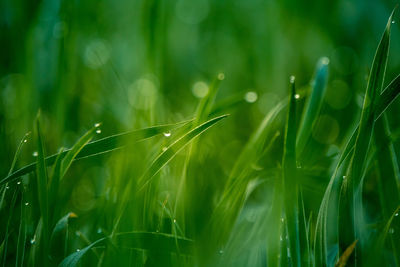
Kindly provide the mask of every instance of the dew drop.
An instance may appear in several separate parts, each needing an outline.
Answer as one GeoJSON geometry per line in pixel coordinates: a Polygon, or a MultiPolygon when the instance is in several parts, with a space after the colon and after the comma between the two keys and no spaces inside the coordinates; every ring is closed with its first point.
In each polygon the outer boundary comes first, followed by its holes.
{"type": "Polygon", "coordinates": [[[168,148],[167,147],[163,147],[162,150],[163,152],[167,150],[168,148]]]}
{"type": "Polygon", "coordinates": [[[21,181],[19,181],[18,180],[17,185],[20,185],[21,183],[21,181]]]}
{"type": "Polygon", "coordinates": [[[38,155],[38,152],[36,151],[31,154],[35,157],[39,156],[38,155]]]}
{"type": "Polygon", "coordinates": [[[392,228],[390,228],[389,231],[390,234],[393,234],[394,233],[394,229],[392,228]]]}
{"type": "Polygon", "coordinates": [[[95,133],[100,134],[101,133],[101,129],[99,129],[95,131],[97,132],[95,133]]]}
{"type": "Polygon", "coordinates": [[[97,232],[98,234],[102,233],[102,229],[100,228],[98,228],[97,232]]]}
{"type": "Polygon", "coordinates": [[[294,97],[295,99],[299,99],[300,97],[300,95],[299,94],[295,94],[294,97]]]}
{"type": "Polygon", "coordinates": [[[395,213],[396,218],[398,215],[399,217],[399,213],[395,213]]]}
{"type": "Polygon", "coordinates": [[[346,179],[346,176],[344,174],[342,178],[345,179],[346,179]]]}
{"type": "Polygon", "coordinates": [[[27,139],[24,139],[23,142],[26,143],[27,143],[27,139]]]}
{"type": "Polygon", "coordinates": [[[283,241],[283,239],[281,235],[280,237],[280,241],[283,241]]]}
{"type": "Polygon", "coordinates": [[[166,137],[170,137],[171,136],[171,132],[166,132],[162,134],[166,137]]]}
{"type": "Polygon", "coordinates": [[[79,252],[80,250],[81,249],[77,249],[76,252],[79,252]]]}
{"type": "Polygon", "coordinates": [[[176,219],[174,219],[173,222],[176,223],[176,219]]]}
{"type": "Polygon", "coordinates": [[[9,186],[6,186],[5,190],[6,188],[6,190],[9,189],[9,186]]]}
{"type": "Polygon", "coordinates": [[[284,218],[281,218],[281,222],[284,222],[284,218]]]}
{"type": "Polygon", "coordinates": [[[222,81],[223,80],[225,79],[225,74],[223,73],[219,73],[218,75],[218,79],[222,81]]]}
{"type": "Polygon", "coordinates": [[[390,23],[395,24],[395,21],[394,20],[390,23]]]}
{"type": "Polygon", "coordinates": [[[294,83],[295,81],[295,76],[291,75],[293,76],[290,76],[290,83],[294,83]]]}
{"type": "Polygon", "coordinates": [[[223,250],[219,250],[219,254],[223,254],[225,252],[223,250]]]}
{"type": "Polygon", "coordinates": [[[25,206],[28,206],[29,204],[29,202],[27,202],[26,201],[25,206]]]}
{"type": "Polygon", "coordinates": [[[30,241],[31,244],[35,244],[36,242],[36,235],[34,235],[32,239],[30,241]]]}
{"type": "Polygon", "coordinates": [[[102,124],[99,123],[96,123],[95,122],[94,127],[98,127],[102,124]]]}
{"type": "Polygon", "coordinates": [[[249,103],[253,103],[257,101],[258,97],[257,93],[253,91],[250,91],[246,93],[244,99],[245,97],[245,101],[249,103]]]}

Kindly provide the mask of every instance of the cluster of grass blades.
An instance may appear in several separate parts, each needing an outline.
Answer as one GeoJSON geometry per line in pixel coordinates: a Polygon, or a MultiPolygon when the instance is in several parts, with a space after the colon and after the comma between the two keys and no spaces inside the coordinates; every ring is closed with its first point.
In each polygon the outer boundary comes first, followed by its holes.
{"type": "Polygon", "coordinates": [[[78,266],[82,263],[101,266],[120,265],[153,266],[375,266],[382,262],[391,266],[400,266],[400,222],[398,217],[400,206],[399,169],[390,128],[385,112],[400,93],[400,75],[384,88],[384,79],[388,56],[393,13],[389,19],[374,58],[360,117],[352,134],[341,151],[333,161],[331,177],[325,186],[319,209],[314,210],[307,205],[306,195],[307,179],[306,157],[313,130],[317,127],[328,81],[329,59],[321,57],[309,88],[300,95],[295,85],[295,76],[290,77],[288,96],[271,109],[248,140],[234,164],[221,190],[213,194],[213,207],[202,227],[194,229],[193,207],[199,207],[191,194],[199,194],[189,181],[197,178],[191,171],[193,160],[203,143],[194,141],[229,115],[219,115],[245,102],[241,95],[215,104],[219,86],[224,77],[221,73],[216,77],[207,94],[199,103],[194,119],[173,124],[156,126],[115,135],[92,141],[100,130],[101,124],[97,123],[69,149],[62,149],[54,155],[46,156],[39,115],[35,122],[34,138],[27,134],[20,142],[8,175],[0,180],[0,213],[6,215],[5,226],[0,237],[0,262],[2,266],[78,266]],[[110,183],[110,191],[118,192],[112,197],[106,198],[101,209],[108,212],[99,218],[101,227],[97,233],[90,233],[84,225],[71,236],[71,223],[80,217],[72,210],[65,210],[66,204],[59,195],[73,161],[123,149],[135,154],[135,145],[148,139],[152,142],[159,136],[170,136],[166,146],[152,157],[140,175],[110,183]],[[376,178],[381,214],[371,218],[364,215],[368,208],[363,201],[363,185],[372,172],[376,178]],[[31,139],[36,141],[37,161],[16,170],[17,161],[24,144],[31,139]],[[180,158],[179,171],[167,176],[162,170],[175,158],[180,158]],[[175,180],[173,197],[167,196],[158,201],[168,179],[175,180]],[[276,157],[276,144],[281,144],[279,151],[280,162],[269,162],[276,157]],[[286,116],[284,128],[278,123],[286,116]],[[77,244],[86,245],[76,250],[77,244]]]}

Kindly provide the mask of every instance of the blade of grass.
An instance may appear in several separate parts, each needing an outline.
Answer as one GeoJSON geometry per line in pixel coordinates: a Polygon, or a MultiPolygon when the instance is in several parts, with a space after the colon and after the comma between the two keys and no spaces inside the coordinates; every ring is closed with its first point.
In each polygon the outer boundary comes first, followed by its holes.
{"type": "Polygon", "coordinates": [[[325,57],[320,59],[317,65],[315,77],[312,83],[312,89],[311,94],[307,101],[305,105],[305,109],[302,117],[299,129],[296,142],[297,156],[300,157],[305,147],[320,111],[325,93],[328,76],[328,69],[329,59],[325,57]]]}
{"type": "Polygon", "coordinates": [[[196,137],[200,135],[215,124],[221,120],[227,117],[229,115],[221,115],[223,116],[216,117],[207,121],[203,123],[197,127],[191,130],[184,135],[173,143],[156,158],[147,170],[143,175],[139,182],[140,189],[139,190],[143,189],[160,170],[164,166],[180,151],[192,140],[196,137]]]}
{"type": "MultiPolygon", "coordinates": [[[[373,62],[364,100],[363,107],[360,120],[360,124],[351,161],[348,172],[348,178],[343,185],[343,196],[341,197],[340,228],[339,244],[343,252],[356,239],[360,239],[360,244],[359,248],[362,249],[364,244],[363,236],[364,228],[362,198],[362,177],[365,167],[366,160],[372,137],[375,121],[375,112],[374,108],[377,104],[379,94],[382,88],[385,74],[389,49],[390,36],[393,12],[388,21],[387,25],[377,49],[373,62]],[[344,226],[347,222],[352,222],[351,227],[344,226]]],[[[351,258],[355,261],[355,257],[351,258]]]]}
{"type": "Polygon", "coordinates": [[[47,188],[48,182],[47,171],[45,161],[45,155],[40,125],[39,116],[36,119],[37,148],[38,153],[37,158],[36,170],[38,194],[38,198],[41,216],[43,222],[42,235],[42,256],[43,264],[47,267],[47,252],[48,246],[49,224],[49,217],[48,196],[48,192],[47,188]]]}
{"type": "Polygon", "coordinates": [[[299,222],[298,199],[298,188],[296,158],[296,100],[295,79],[293,75],[290,79],[290,94],[284,141],[284,149],[282,162],[283,174],[284,205],[284,210],[286,218],[287,229],[289,238],[288,243],[290,254],[290,259],[293,266],[301,266],[301,260],[300,236],[299,222]]]}
{"type": "MultiPolygon", "coordinates": [[[[191,254],[193,250],[193,242],[192,240],[167,234],[160,233],[146,232],[127,232],[125,233],[119,233],[115,234],[116,243],[119,247],[123,247],[131,249],[136,249],[154,251],[161,251],[169,253],[186,254],[191,254]]],[[[95,246],[99,244],[104,241],[108,240],[111,237],[105,237],[95,241],[86,247],[75,252],[71,254],[62,261],[59,265],[59,267],[75,267],[86,253],[95,246]]]]}
{"type": "MultiPolygon", "coordinates": [[[[192,120],[188,121],[175,124],[156,126],[132,131],[111,136],[98,140],[89,143],[76,155],[75,160],[90,157],[120,149],[128,145],[159,135],[172,129],[186,124],[192,121],[192,120]]],[[[25,166],[10,174],[4,178],[0,182],[0,186],[8,182],[12,181],[21,176],[31,172],[36,169],[36,162],[25,166]]],[[[57,153],[46,158],[45,163],[47,167],[55,163],[59,153],[57,153]]],[[[61,153],[63,157],[71,150],[67,149],[61,153]]]]}

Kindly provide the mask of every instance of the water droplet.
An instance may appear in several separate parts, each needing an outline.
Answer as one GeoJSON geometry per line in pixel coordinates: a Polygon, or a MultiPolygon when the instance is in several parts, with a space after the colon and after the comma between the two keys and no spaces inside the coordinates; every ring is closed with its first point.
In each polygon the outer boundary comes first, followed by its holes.
{"type": "Polygon", "coordinates": [[[102,124],[99,123],[96,123],[95,122],[94,127],[98,127],[102,124]]]}
{"type": "Polygon", "coordinates": [[[283,239],[281,235],[280,237],[280,241],[283,241],[283,239]]]}
{"type": "Polygon", "coordinates": [[[27,141],[27,139],[24,139],[23,142],[26,143],[27,141]]]}
{"type": "Polygon", "coordinates": [[[170,137],[171,136],[171,132],[166,132],[162,134],[166,137],[170,137]]]}
{"type": "Polygon", "coordinates": [[[284,218],[281,218],[281,222],[284,222],[284,218]]]}
{"type": "Polygon", "coordinates": [[[176,219],[174,219],[173,222],[176,223],[176,219]]]}
{"type": "Polygon", "coordinates": [[[390,234],[393,234],[394,232],[394,228],[390,228],[389,231],[390,234]]]}
{"type": "Polygon", "coordinates": [[[394,20],[390,23],[395,24],[395,20],[394,20]]]}
{"type": "Polygon", "coordinates": [[[17,185],[20,185],[21,183],[21,181],[19,181],[18,180],[17,185]]]}
{"type": "Polygon", "coordinates": [[[6,186],[5,190],[6,188],[6,190],[9,189],[9,186],[6,186]]]}
{"type": "Polygon", "coordinates": [[[223,73],[219,73],[218,76],[219,81],[220,80],[224,80],[225,78],[225,74],[223,73]]]}
{"type": "Polygon", "coordinates": [[[246,93],[244,99],[245,97],[245,101],[249,103],[253,103],[257,101],[258,97],[257,93],[253,91],[250,91],[246,93]]]}
{"type": "Polygon", "coordinates": [[[399,213],[395,213],[396,218],[398,215],[399,217],[399,213]]]}
{"type": "Polygon", "coordinates": [[[28,206],[29,204],[29,202],[27,202],[26,201],[25,206],[28,206]]]}
{"type": "Polygon", "coordinates": [[[38,152],[36,151],[35,151],[31,154],[35,157],[39,156],[38,155],[38,152]]]}
{"type": "Polygon", "coordinates": [[[79,252],[80,250],[81,249],[77,249],[76,252],[79,252]]]}
{"type": "Polygon", "coordinates": [[[322,57],[320,62],[325,65],[328,65],[330,61],[329,58],[325,57],[323,57],[323,59],[322,57]]]}
{"type": "Polygon", "coordinates": [[[219,250],[219,254],[223,254],[225,252],[223,250],[219,250]]]}
{"type": "Polygon", "coordinates": [[[32,239],[30,241],[31,244],[35,244],[36,242],[36,235],[34,235],[32,239]]]}
{"type": "Polygon", "coordinates": [[[167,147],[163,147],[162,150],[163,152],[167,150],[168,148],[167,147]]]}
{"type": "Polygon", "coordinates": [[[300,95],[299,94],[295,94],[294,97],[295,99],[299,99],[300,97],[300,95]]]}
{"type": "Polygon", "coordinates": [[[290,83],[294,83],[295,81],[295,76],[291,75],[293,76],[290,76],[290,83]]]}
{"type": "Polygon", "coordinates": [[[100,228],[98,228],[97,232],[98,234],[102,233],[102,229],[100,228]]]}
{"type": "Polygon", "coordinates": [[[101,129],[99,129],[95,131],[97,132],[95,133],[100,134],[101,133],[101,129]]]}

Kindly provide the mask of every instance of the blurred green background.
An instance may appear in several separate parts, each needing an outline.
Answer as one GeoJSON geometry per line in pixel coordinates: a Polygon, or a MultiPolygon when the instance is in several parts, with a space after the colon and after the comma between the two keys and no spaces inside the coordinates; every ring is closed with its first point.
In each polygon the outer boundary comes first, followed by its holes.
{"type": "MultiPolygon", "coordinates": [[[[338,151],[360,113],[370,65],[387,19],[397,1],[367,0],[295,1],[245,0],[217,1],[203,0],[93,1],[59,1],[55,0],[39,1],[1,0],[0,5],[0,160],[0,175],[6,176],[18,143],[25,133],[32,130],[34,118],[40,108],[42,114],[46,151],[52,154],[61,146],[69,147],[96,122],[103,122],[101,137],[124,131],[193,118],[199,99],[206,94],[210,83],[221,72],[225,77],[217,97],[217,103],[236,96],[243,97],[248,103],[231,110],[231,116],[219,126],[207,133],[197,160],[198,166],[193,168],[199,177],[214,177],[193,182],[199,196],[206,202],[204,210],[193,208],[196,218],[209,215],[213,200],[207,198],[220,190],[226,177],[246,141],[268,111],[287,95],[289,75],[295,75],[301,93],[309,85],[318,59],[325,56],[330,59],[329,79],[326,99],[321,111],[320,126],[314,131],[309,158],[304,160],[311,168],[316,164],[329,166],[321,161],[320,152],[334,153],[338,151]]],[[[140,172],[147,159],[162,149],[162,141],[159,147],[139,145],[128,158],[123,155],[107,156],[78,163],[72,172],[82,178],[74,177],[70,183],[80,183],[64,197],[70,200],[70,209],[90,215],[105,187],[100,181],[105,181],[116,173],[122,176],[140,172]]],[[[390,81],[400,70],[400,37],[398,24],[394,23],[387,77],[390,81]]],[[[24,151],[18,166],[34,161],[32,146],[24,151]]],[[[322,197],[324,187],[312,187],[319,183],[311,179],[310,188],[318,197],[322,197]]],[[[272,165],[281,160],[280,151],[275,159],[269,159],[272,165]]],[[[390,112],[389,120],[394,126],[393,117],[396,112],[390,112]]],[[[328,176],[321,175],[321,183],[326,183],[328,176]]],[[[175,163],[179,165],[185,158],[181,156],[175,163]]],[[[194,230],[188,236],[193,236],[201,230],[194,230]]],[[[319,207],[319,201],[314,201],[314,209],[319,207]]],[[[202,226],[201,219],[194,228],[202,226]]],[[[398,105],[391,108],[400,112],[398,105]]]]}

